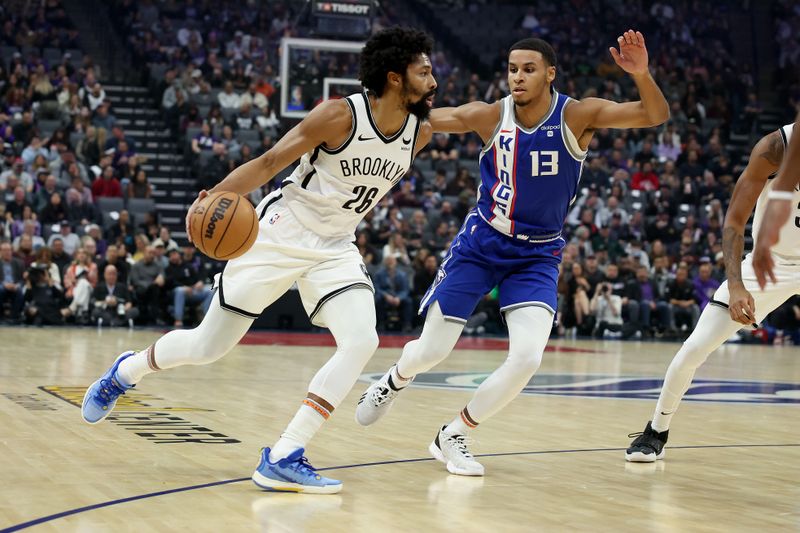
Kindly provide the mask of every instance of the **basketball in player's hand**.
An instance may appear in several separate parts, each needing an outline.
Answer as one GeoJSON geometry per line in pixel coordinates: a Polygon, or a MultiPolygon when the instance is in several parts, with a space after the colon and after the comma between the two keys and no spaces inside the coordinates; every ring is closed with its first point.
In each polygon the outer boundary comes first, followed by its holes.
{"type": "Polygon", "coordinates": [[[233,192],[225,191],[208,195],[195,205],[191,214],[189,227],[190,237],[197,249],[209,257],[219,260],[227,260],[235,258],[245,253],[252,245],[257,237],[258,229],[258,218],[255,210],[249,200],[233,192]]]}

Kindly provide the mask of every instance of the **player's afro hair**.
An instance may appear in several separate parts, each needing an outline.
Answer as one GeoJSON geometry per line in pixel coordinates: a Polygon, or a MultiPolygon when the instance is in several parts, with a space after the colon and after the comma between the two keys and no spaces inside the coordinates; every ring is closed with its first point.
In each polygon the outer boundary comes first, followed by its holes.
{"type": "Polygon", "coordinates": [[[430,56],[433,43],[431,38],[425,33],[416,29],[399,27],[392,27],[380,31],[372,36],[366,43],[361,53],[359,79],[364,87],[378,96],[382,96],[385,88],[388,73],[393,72],[404,75],[409,65],[415,61],[418,55],[423,54],[430,56]]]}
{"type": "Polygon", "coordinates": [[[543,40],[538,38],[526,38],[517,42],[510,48],[509,52],[515,50],[528,50],[540,52],[546,63],[550,66],[557,67],[556,53],[550,44],[543,40]]]}

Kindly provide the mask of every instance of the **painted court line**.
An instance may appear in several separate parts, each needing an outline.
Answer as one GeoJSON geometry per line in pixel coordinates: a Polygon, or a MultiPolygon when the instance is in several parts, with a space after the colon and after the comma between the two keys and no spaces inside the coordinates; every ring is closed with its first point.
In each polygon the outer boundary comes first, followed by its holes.
{"type": "MultiPolygon", "coordinates": [[[[0,533],[9,533],[18,531],[62,518],[81,513],[134,501],[194,490],[248,481],[251,477],[244,477],[183,487],[133,496],[109,501],[72,509],[38,518],[2,529],[0,533]]],[[[475,455],[475,457],[503,457],[510,456],[602,452],[621,452],[626,448],[588,448],[584,449],[552,450],[512,452],[481,454],[475,455]]],[[[743,444],[670,446],[669,451],[684,450],[731,448],[761,448],[800,447],[800,443],[789,443],[787,444],[743,444]]],[[[336,466],[316,469],[320,471],[329,471],[383,465],[436,461],[432,458],[413,458],[336,466]]]]}

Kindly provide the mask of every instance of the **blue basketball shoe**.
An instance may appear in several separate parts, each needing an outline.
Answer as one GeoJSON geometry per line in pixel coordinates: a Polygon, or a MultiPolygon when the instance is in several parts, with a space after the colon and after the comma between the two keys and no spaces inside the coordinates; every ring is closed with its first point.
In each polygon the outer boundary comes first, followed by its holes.
{"type": "Polygon", "coordinates": [[[253,474],[252,479],[257,486],[272,491],[317,494],[334,494],[340,492],[343,485],[341,481],[324,477],[318,474],[314,468],[303,455],[305,449],[299,448],[286,457],[279,460],[275,463],[271,463],[269,459],[270,448],[263,448],[259,465],[253,474]]]}
{"type": "Polygon", "coordinates": [[[103,420],[110,414],[114,407],[119,396],[136,385],[129,386],[122,383],[116,374],[118,367],[123,360],[135,354],[137,352],[129,351],[122,354],[116,359],[114,363],[99,380],[95,381],[86,391],[82,404],[82,415],[84,420],[90,424],[96,424],[103,420]]]}

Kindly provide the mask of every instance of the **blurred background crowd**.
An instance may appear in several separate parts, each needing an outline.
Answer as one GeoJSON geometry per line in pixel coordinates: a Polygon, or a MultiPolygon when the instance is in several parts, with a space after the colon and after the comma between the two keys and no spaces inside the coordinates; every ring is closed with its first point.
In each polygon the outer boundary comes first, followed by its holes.
{"type": "MultiPolygon", "coordinates": [[[[45,0],[34,2],[9,1],[0,6],[0,134],[4,148],[0,168],[0,300],[4,320],[48,324],[195,324],[211,300],[211,278],[222,266],[196,253],[184,236],[181,216],[199,188],[211,187],[237,166],[267,151],[296,121],[281,116],[281,38],[322,36],[307,2],[110,0],[87,16],[87,1],[45,0]],[[108,22],[96,37],[81,30],[99,20],[108,22]]],[[[624,3],[577,0],[562,3],[406,0],[374,6],[367,32],[398,23],[430,30],[436,43],[432,61],[439,86],[435,106],[450,106],[478,100],[491,102],[506,95],[506,48],[517,39],[536,35],[553,43],[559,59],[555,89],[576,98],[597,96],[617,101],[638,100],[634,84],[613,62],[607,50],[621,31],[634,26],[646,36],[652,72],[671,105],[670,122],[655,129],[597,131],[589,147],[578,196],[565,223],[566,246],[559,285],[559,318],[553,334],[607,337],[677,337],[689,331],[725,275],[720,234],[733,187],[757,138],[792,120],[800,106],[800,7],[794,2],[635,2],[636,10],[624,3]],[[755,46],[758,34],[769,36],[769,45],[755,46]]],[[[359,227],[354,240],[374,280],[380,329],[409,332],[421,324],[415,312],[462,220],[475,203],[481,139],[473,135],[436,135],[395,190],[376,205],[359,227]]],[[[318,51],[292,62],[292,106],[308,110],[319,101],[323,77],[355,78],[357,56],[318,51]]],[[[760,341],[793,342],[800,325],[800,304],[795,297],[770,316],[754,337],[760,341]]],[[[486,296],[467,326],[467,333],[498,333],[503,329],[494,291],[486,296]]],[[[254,203],[280,184],[290,169],[250,196],[254,203]]]]}

